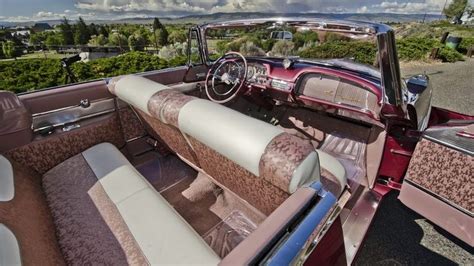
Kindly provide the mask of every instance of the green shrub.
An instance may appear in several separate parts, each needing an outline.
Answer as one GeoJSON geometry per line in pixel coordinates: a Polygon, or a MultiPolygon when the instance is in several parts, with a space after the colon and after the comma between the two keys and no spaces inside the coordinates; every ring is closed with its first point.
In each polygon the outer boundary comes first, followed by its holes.
{"type": "Polygon", "coordinates": [[[436,39],[424,38],[413,37],[411,38],[398,39],[396,43],[397,47],[398,55],[401,60],[408,61],[419,60],[423,60],[427,59],[429,54],[434,47],[436,47],[437,43],[436,39]]]}
{"type": "Polygon", "coordinates": [[[465,54],[470,47],[474,47],[474,37],[463,37],[463,38],[458,48],[458,51],[461,53],[465,54]]]}
{"type": "Polygon", "coordinates": [[[455,50],[451,48],[447,47],[441,47],[439,51],[438,52],[438,58],[442,60],[444,62],[450,62],[463,61],[464,59],[462,54],[455,50]]]}
{"type": "Polygon", "coordinates": [[[354,61],[365,64],[374,64],[375,56],[377,49],[375,44],[371,42],[358,42],[337,41],[329,43],[324,43],[320,45],[307,48],[299,52],[299,56],[306,58],[328,59],[335,58],[352,58],[354,61]]]}
{"type": "MultiPolygon", "coordinates": [[[[59,59],[24,59],[26,60],[4,61],[0,62],[0,90],[8,90],[17,93],[61,85],[65,83],[65,72],[62,67],[59,59]]],[[[72,65],[72,71],[79,81],[84,81],[127,74],[156,70],[169,67],[184,65],[187,57],[181,56],[172,59],[168,61],[161,59],[157,56],[151,55],[144,52],[131,52],[115,57],[98,59],[87,63],[82,62],[78,62],[72,65]]]]}
{"type": "Polygon", "coordinates": [[[59,85],[64,83],[64,73],[59,60],[55,59],[30,59],[28,60],[24,60],[6,61],[0,62],[0,90],[8,90],[16,93],[23,92],[40,88],[44,88],[59,85]]]}

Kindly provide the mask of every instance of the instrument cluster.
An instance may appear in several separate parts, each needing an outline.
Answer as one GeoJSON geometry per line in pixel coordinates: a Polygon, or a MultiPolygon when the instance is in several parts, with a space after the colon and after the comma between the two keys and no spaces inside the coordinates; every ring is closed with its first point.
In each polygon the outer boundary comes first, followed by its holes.
{"type": "Polygon", "coordinates": [[[267,68],[263,65],[256,63],[250,63],[248,66],[247,77],[247,81],[252,82],[257,82],[263,78],[267,79],[266,78],[267,74],[267,68]]]}

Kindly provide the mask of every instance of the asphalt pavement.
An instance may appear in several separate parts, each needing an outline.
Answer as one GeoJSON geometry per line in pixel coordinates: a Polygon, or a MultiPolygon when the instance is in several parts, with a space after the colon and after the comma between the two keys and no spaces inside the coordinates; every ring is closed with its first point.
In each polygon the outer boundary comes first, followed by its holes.
{"type": "Polygon", "coordinates": [[[474,115],[474,58],[470,58],[465,61],[453,63],[437,63],[433,64],[419,63],[415,63],[401,64],[402,76],[406,78],[416,74],[426,74],[430,77],[430,81],[433,87],[433,105],[466,114],[474,115]]]}
{"type": "MultiPolygon", "coordinates": [[[[383,200],[356,260],[354,265],[474,265],[474,249],[454,237],[445,231],[404,206],[397,198],[398,192],[391,192],[383,200]]],[[[402,64],[402,76],[406,78],[416,74],[425,73],[429,75],[433,86],[433,105],[466,114],[474,115],[474,57],[463,62],[451,63],[421,64],[402,64]]]]}

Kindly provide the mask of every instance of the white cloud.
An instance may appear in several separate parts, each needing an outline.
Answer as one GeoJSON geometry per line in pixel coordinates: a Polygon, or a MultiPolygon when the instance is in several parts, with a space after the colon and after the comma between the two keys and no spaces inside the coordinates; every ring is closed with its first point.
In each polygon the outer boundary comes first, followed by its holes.
{"type": "Polygon", "coordinates": [[[372,0],[363,0],[359,1],[347,0],[190,0],[186,1],[180,0],[78,0],[75,5],[76,8],[84,10],[92,10],[102,12],[113,12],[117,13],[132,12],[154,12],[159,14],[170,15],[178,13],[184,14],[197,13],[230,12],[243,11],[248,12],[252,11],[271,12],[356,12],[360,13],[377,12],[420,13],[435,13],[440,12],[444,4],[445,0],[400,0],[394,1],[372,0]]]}
{"type": "Polygon", "coordinates": [[[371,5],[375,9],[380,9],[384,11],[382,12],[399,13],[440,13],[446,1],[444,0],[427,0],[423,2],[397,2],[399,1],[391,2],[383,2],[379,4],[371,5]]]}

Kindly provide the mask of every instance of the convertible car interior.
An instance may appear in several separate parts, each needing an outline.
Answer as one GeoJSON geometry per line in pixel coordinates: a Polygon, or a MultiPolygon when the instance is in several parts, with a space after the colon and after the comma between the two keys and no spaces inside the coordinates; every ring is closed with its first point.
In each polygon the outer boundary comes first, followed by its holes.
{"type": "MultiPolygon", "coordinates": [[[[210,64],[194,65],[122,76],[52,88],[17,95],[0,90],[0,264],[49,265],[105,264],[109,265],[166,264],[237,265],[259,264],[280,265],[307,263],[325,265],[350,264],[354,259],[384,194],[394,188],[399,190],[408,167],[409,182],[402,185],[402,201],[422,213],[429,206],[443,206],[443,213],[456,217],[458,224],[448,221],[444,226],[464,241],[472,244],[472,207],[472,199],[463,199],[447,192],[445,202],[418,192],[424,184],[432,190],[439,189],[438,183],[454,178],[472,185],[472,142],[457,140],[464,136],[473,136],[472,117],[431,107],[431,90],[426,76],[417,76],[417,90],[412,92],[385,73],[397,73],[398,62],[383,61],[396,59],[396,52],[389,49],[394,42],[393,32],[382,25],[344,29],[342,24],[335,29],[350,34],[374,35],[379,30],[379,47],[386,49],[381,55],[381,71],[349,60],[312,62],[287,58],[245,56],[236,52],[229,52],[210,64]],[[435,171],[436,183],[423,164],[421,153],[436,156],[446,164],[433,165],[449,169],[449,156],[456,156],[459,169],[471,169],[453,177],[441,169],[435,171]],[[409,105],[403,102],[402,91],[415,100],[409,105]],[[444,125],[425,131],[429,121],[432,125],[444,125]],[[466,209],[452,209],[451,201],[466,209]],[[413,164],[409,165],[412,154],[418,154],[413,164]]],[[[297,21],[296,26],[313,27],[317,24],[297,21]]]]}
{"type": "MultiPolygon", "coordinates": [[[[112,79],[108,83],[108,91],[99,91],[108,97],[87,104],[97,113],[106,113],[99,122],[92,120],[73,130],[61,130],[44,124],[51,113],[45,112],[32,115],[29,110],[41,108],[34,99],[21,99],[12,93],[2,92],[2,138],[6,140],[15,134],[15,140],[29,144],[2,142],[2,149],[8,150],[2,158],[2,199],[15,198],[11,201],[0,204],[2,234],[14,238],[1,245],[12,245],[11,250],[18,244],[19,251],[1,254],[10,257],[21,256],[25,263],[40,261],[52,264],[81,262],[126,263],[132,264],[155,263],[243,264],[251,262],[289,220],[317,195],[311,185],[318,180],[336,197],[348,192],[349,184],[362,184],[368,187],[370,170],[364,159],[372,152],[377,155],[370,147],[381,131],[307,110],[288,107],[276,107],[270,112],[259,112],[257,105],[242,99],[226,106],[188,94],[201,94],[197,91],[184,94],[179,87],[172,88],[143,77],[131,75],[112,79]],[[36,140],[27,143],[33,133],[36,140]],[[28,126],[33,123],[34,134],[28,126]],[[279,122],[267,120],[270,116],[279,122]]],[[[77,112],[85,109],[79,106],[77,112]]]]}

